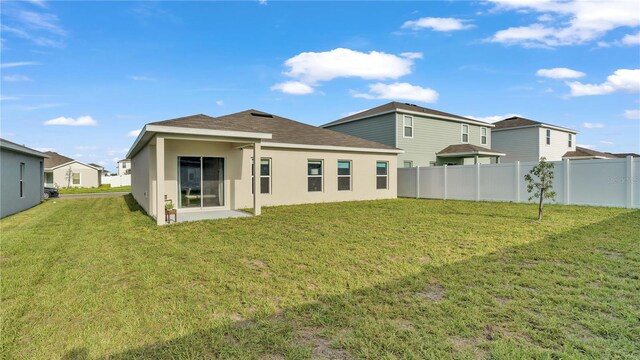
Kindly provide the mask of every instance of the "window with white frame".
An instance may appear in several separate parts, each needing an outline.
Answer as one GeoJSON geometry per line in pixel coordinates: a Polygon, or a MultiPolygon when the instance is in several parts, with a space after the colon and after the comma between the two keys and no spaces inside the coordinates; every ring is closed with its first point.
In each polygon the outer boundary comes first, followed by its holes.
{"type": "Polygon", "coordinates": [[[573,141],[572,134],[568,134],[568,147],[571,148],[573,143],[573,141]]]}
{"type": "Polygon", "coordinates": [[[349,160],[338,160],[337,167],[338,165],[338,180],[338,191],[350,191],[352,182],[351,179],[352,173],[351,168],[352,162],[349,160]]]}
{"type": "Polygon", "coordinates": [[[461,133],[462,131],[461,141],[464,143],[468,143],[469,141],[469,126],[466,124],[462,124],[462,126],[461,133]]]}
{"type": "Polygon", "coordinates": [[[550,129],[546,129],[546,144],[549,145],[551,144],[551,131],[550,129]]]}
{"type": "MultiPolygon", "coordinates": [[[[260,194],[271,194],[271,158],[261,158],[260,163],[260,194]]],[[[254,190],[253,180],[254,174],[253,157],[252,160],[251,170],[252,176],[252,194],[254,190]]]]}
{"type": "Polygon", "coordinates": [[[405,115],[404,117],[403,124],[404,131],[403,133],[405,138],[413,138],[413,118],[414,117],[405,115]]]}
{"type": "Polygon", "coordinates": [[[483,127],[481,129],[481,144],[486,145],[487,143],[487,128],[483,127]]]}
{"type": "Polygon", "coordinates": [[[409,168],[413,167],[413,161],[409,160],[404,160],[403,163],[403,167],[405,168],[409,168]]]}
{"type": "Polygon", "coordinates": [[[24,183],[25,167],[25,163],[23,163],[21,162],[19,166],[19,194],[21,198],[24,197],[24,183]]]}
{"type": "Polygon", "coordinates": [[[388,162],[386,161],[377,161],[376,164],[376,188],[379,189],[387,189],[388,187],[388,162]]]}
{"type": "Polygon", "coordinates": [[[323,192],[323,160],[308,160],[308,192],[323,192]]]}
{"type": "Polygon", "coordinates": [[[72,173],[72,184],[75,185],[80,185],[81,181],[81,174],[79,173],[72,173]]]}

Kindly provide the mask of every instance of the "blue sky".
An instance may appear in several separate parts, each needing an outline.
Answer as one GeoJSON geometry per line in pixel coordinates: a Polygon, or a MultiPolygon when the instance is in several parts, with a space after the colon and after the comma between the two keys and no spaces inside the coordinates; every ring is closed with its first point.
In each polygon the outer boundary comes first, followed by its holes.
{"type": "Polygon", "coordinates": [[[513,114],[579,130],[578,144],[612,152],[640,152],[640,4],[636,1],[604,2],[563,2],[500,0],[479,2],[230,2],[2,2],[1,137],[39,149],[51,149],[81,161],[99,163],[112,170],[136,137],[130,136],[148,122],[201,113],[216,116],[253,108],[316,125],[393,100],[402,101],[492,122],[513,114]]]}

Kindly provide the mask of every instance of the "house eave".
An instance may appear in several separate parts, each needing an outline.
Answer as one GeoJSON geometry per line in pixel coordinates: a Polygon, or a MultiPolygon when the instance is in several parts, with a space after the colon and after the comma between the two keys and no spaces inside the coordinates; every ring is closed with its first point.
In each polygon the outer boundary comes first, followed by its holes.
{"type": "Polygon", "coordinates": [[[503,156],[507,155],[505,153],[493,152],[481,151],[477,151],[479,152],[466,152],[450,153],[446,153],[442,154],[438,153],[435,155],[438,157],[465,157],[486,156],[503,156]]]}
{"type": "Polygon", "coordinates": [[[337,146],[327,145],[298,144],[288,143],[281,143],[269,142],[267,141],[262,143],[262,148],[284,148],[295,149],[322,150],[333,151],[356,152],[376,153],[393,154],[399,154],[404,153],[404,150],[398,149],[370,148],[337,146]]]}
{"type": "Polygon", "coordinates": [[[532,125],[526,125],[513,127],[501,128],[496,128],[492,129],[492,132],[496,132],[512,130],[520,129],[533,128],[541,128],[539,127],[546,128],[566,132],[574,134],[578,134],[578,131],[572,129],[546,124],[536,124],[532,125]]]}
{"type": "Polygon", "coordinates": [[[444,116],[440,115],[428,114],[425,113],[402,109],[393,109],[369,115],[359,117],[347,120],[346,121],[334,124],[329,123],[319,126],[323,128],[328,128],[356,121],[367,119],[369,118],[392,113],[398,113],[407,114],[424,117],[437,119],[441,120],[452,121],[462,123],[466,123],[486,127],[492,128],[496,125],[479,121],[475,121],[471,119],[467,120],[444,116]]]}

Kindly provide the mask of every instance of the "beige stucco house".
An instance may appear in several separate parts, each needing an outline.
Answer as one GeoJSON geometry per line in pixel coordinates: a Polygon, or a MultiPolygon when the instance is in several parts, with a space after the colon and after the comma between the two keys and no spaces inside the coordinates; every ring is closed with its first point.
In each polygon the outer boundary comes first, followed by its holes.
{"type": "Polygon", "coordinates": [[[177,209],[179,219],[198,214],[197,218],[217,218],[222,212],[230,213],[237,209],[253,208],[254,214],[260,214],[261,206],[395,198],[397,194],[396,176],[397,156],[402,151],[393,147],[305,124],[256,110],[249,110],[215,118],[203,114],[146,124],[127,154],[127,158],[132,160],[132,193],[137,202],[160,224],[165,224],[164,212],[166,203],[170,202],[177,209]]]}
{"type": "Polygon", "coordinates": [[[45,153],[49,157],[44,160],[44,178],[45,186],[56,187],[99,187],[101,184],[101,168],[88,164],[73,159],[59,154],[55,152],[50,151],[45,153]]]}
{"type": "Polygon", "coordinates": [[[570,129],[525,118],[515,116],[494,123],[495,127],[492,131],[493,142],[493,146],[506,153],[503,162],[513,162],[517,161],[528,162],[532,162],[539,161],[540,157],[545,157],[549,161],[561,161],[566,153],[576,152],[576,139],[577,131],[570,129]]]}

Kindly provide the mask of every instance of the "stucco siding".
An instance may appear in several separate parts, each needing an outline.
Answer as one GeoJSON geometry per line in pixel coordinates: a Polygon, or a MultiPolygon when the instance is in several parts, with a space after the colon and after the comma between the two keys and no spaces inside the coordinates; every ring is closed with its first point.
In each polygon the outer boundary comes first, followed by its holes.
{"type": "Polygon", "coordinates": [[[100,171],[77,162],[72,163],[56,168],[52,171],[53,175],[54,186],[63,188],[68,186],[73,187],[85,187],[87,188],[100,186],[100,171]],[[67,178],[67,172],[70,167],[72,172],[80,174],[80,184],[73,184],[73,181],[69,182],[67,178]]]}
{"type": "MultiPolygon", "coordinates": [[[[462,124],[458,122],[413,115],[413,134],[413,138],[404,137],[404,114],[397,112],[397,147],[405,151],[398,155],[398,163],[402,164],[404,160],[412,161],[414,166],[429,166],[431,162],[436,162],[436,153],[453,144],[462,144],[462,124]]],[[[487,127],[487,144],[482,144],[480,134],[482,126],[469,124],[469,144],[492,148],[491,128],[487,127]]]]}
{"type": "Polygon", "coordinates": [[[132,195],[145,211],[149,214],[150,184],[150,170],[149,166],[150,156],[149,151],[150,147],[146,146],[132,158],[132,164],[136,164],[132,169],[132,179],[131,183],[132,189],[132,195]]]}
{"type": "Polygon", "coordinates": [[[540,127],[542,128],[538,128],[539,134],[539,139],[540,157],[544,157],[549,161],[561,161],[564,154],[569,151],[575,151],[576,143],[576,135],[573,135],[572,144],[571,148],[568,145],[568,137],[569,133],[553,129],[550,129],[551,142],[548,146],[546,143],[546,128],[540,127]]]}
{"type": "Polygon", "coordinates": [[[512,129],[508,130],[494,131],[492,135],[493,139],[493,149],[507,154],[500,161],[504,163],[512,163],[516,161],[526,162],[531,161],[538,161],[540,156],[539,143],[539,128],[535,127],[530,128],[512,129]]]}
{"type": "Polygon", "coordinates": [[[39,204],[43,195],[43,170],[42,166],[43,158],[35,156],[12,151],[3,147],[0,151],[0,182],[1,186],[0,201],[0,217],[4,217],[24,210],[39,204]],[[20,196],[20,163],[24,163],[23,186],[23,197],[20,196]]]}
{"type": "Polygon", "coordinates": [[[328,129],[365,139],[396,147],[395,136],[395,117],[394,113],[389,113],[361,120],[354,121],[329,127],[328,129]]]}

